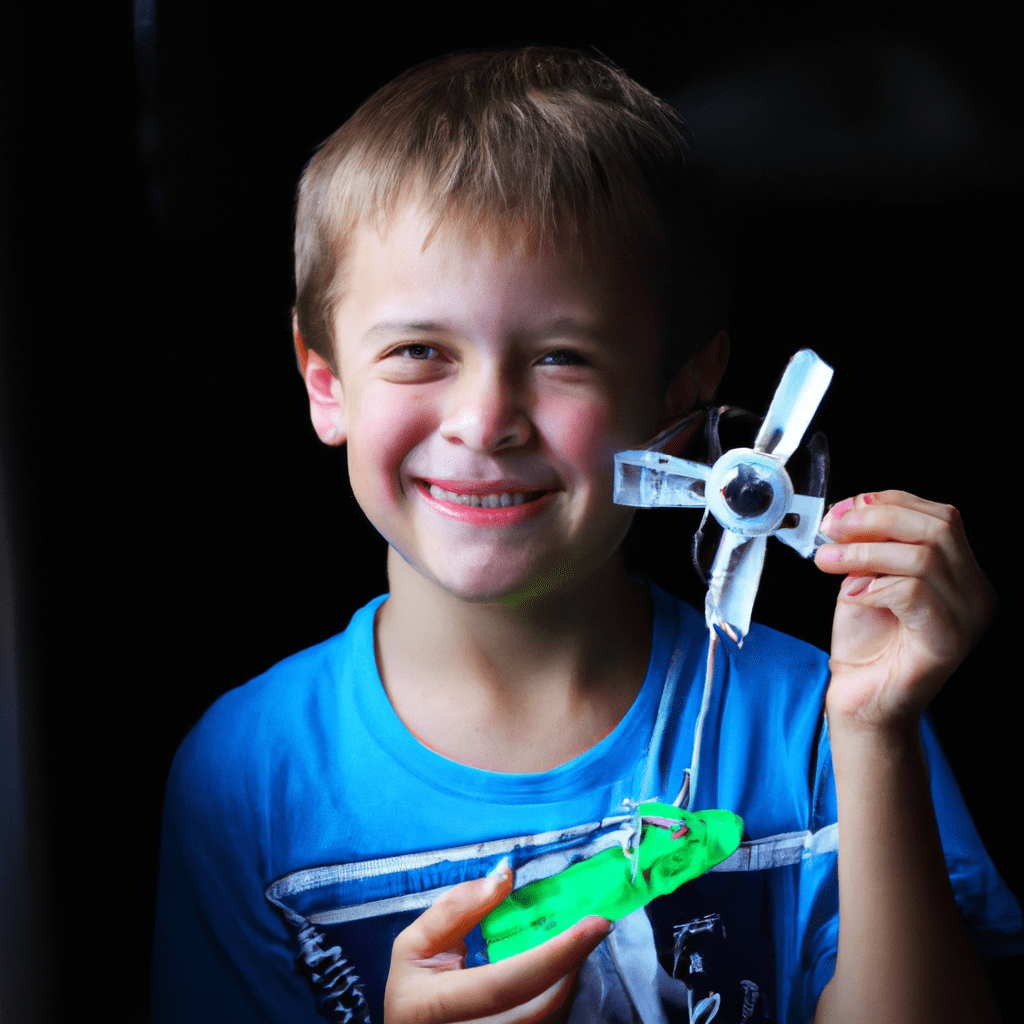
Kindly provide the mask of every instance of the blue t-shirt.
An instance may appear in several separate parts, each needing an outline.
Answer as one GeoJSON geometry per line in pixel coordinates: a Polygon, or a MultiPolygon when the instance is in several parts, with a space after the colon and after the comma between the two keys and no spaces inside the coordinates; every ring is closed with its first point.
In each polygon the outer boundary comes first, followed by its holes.
{"type": "MultiPolygon", "coordinates": [[[[275,1022],[380,1020],[392,939],[448,886],[483,875],[507,854],[519,885],[619,841],[630,800],[674,801],[695,761],[694,736],[704,692],[708,637],[702,615],[653,586],[654,626],[650,665],[637,700],[612,732],[585,754],[549,772],[500,774],[458,764],[424,747],[405,729],[386,696],[374,658],[373,622],[381,597],[356,613],[345,632],[282,663],[217,701],[184,741],[172,767],[165,808],[152,1001],[154,1022],[275,1022]]],[[[807,1021],[834,969],[838,932],[836,800],[823,704],[828,680],[827,657],[804,643],[755,625],[740,650],[727,641],[718,645],[689,807],[732,809],[744,819],[746,843],[731,860],[619,923],[583,970],[572,1021],[686,1021],[705,998],[723,1021],[807,1021]]],[[[961,911],[982,956],[1024,951],[1020,909],[987,857],[927,720],[922,731],[944,851],[961,911]]],[[[483,957],[477,934],[468,940],[470,965],[483,957]]]]}

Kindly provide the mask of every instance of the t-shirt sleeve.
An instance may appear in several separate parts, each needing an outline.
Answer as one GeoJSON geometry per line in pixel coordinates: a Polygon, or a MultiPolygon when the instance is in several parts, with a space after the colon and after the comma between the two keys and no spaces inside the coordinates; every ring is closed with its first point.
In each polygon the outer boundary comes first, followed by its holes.
{"type": "Polygon", "coordinates": [[[996,958],[1024,953],[1024,920],[1019,903],[999,874],[987,853],[968,811],[952,770],[939,744],[930,716],[925,715],[922,725],[922,739],[929,769],[933,799],[948,871],[958,904],[976,948],[983,958],[996,958]]]}
{"type": "MultiPolygon", "coordinates": [[[[921,735],[930,777],[932,796],[949,875],[957,902],[979,956],[995,958],[1024,953],[1024,922],[1020,905],[998,873],[980,839],[952,771],[936,736],[929,714],[922,719],[921,735]]],[[[793,1015],[792,1019],[811,1019],[822,990],[834,974],[839,936],[839,894],[835,852],[805,858],[800,867],[797,898],[801,925],[798,935],[798,954],[803,981],[802,990],[792,992],[806,1016],[793,1015]]],[[[821,738],[814,829],[820,829],[837,820],[834,782],[826,729],[821,738]]]]}
{"type": "Polygon", "coordinates": [[[217,1024],[320,1021],[306,980],[294,971],[285,927],[264,898],[261,865],[266,845],[267,782],[251,762],[256,760],[224,704],[214,706],[181,745],[172,767],[165,797],[152,980],[151,1013],[152,1024],[217,1024]]]}

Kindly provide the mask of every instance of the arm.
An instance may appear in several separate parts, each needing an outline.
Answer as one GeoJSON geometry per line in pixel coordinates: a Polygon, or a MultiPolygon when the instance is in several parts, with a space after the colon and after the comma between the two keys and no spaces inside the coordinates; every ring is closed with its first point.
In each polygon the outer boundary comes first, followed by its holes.
{"type": "MultiPolygon", "coordinates": [[[[263,800],[247,801],[247,789],[231,771],[238,733],[251,732],[251,723],[224,710],[222,701],[208,712],[180,747],[168,781],[164,810],[151,982],[150,1024],[268,1024],[275,1021],[320,1022],[307,980],[294,969],[294,953],[286,926],[263,896],[266,882],[258,863],[264,852],[259,843],[258,813],[263,800]]],[[[261,756],[264,747],[257,743],[254,756],[261,756]]]]}
{"type": "Polygon", "coordinates": [[[994,611],[995,596],[971,554],[956,510],[892,490],[840,503],[823,522],[822,530],[838,542],[819,550],[816,561],[824,571],[848,574],[841,587],[834,624],[831,662],[832,678],[826,700],[837,792],[841,846],[839,859],[840,925],[836,973],[821,995],[816,1022],[996,1022],[1000,1017],[953,897],[938,832],[919,735],[920,714],[979,637],[994,611]]]}
{"type": "Polygon", "coordinates": [[[587,917],[573,927],[537,947],[497,963],[466,969],[464,938],[481,919],[507,896],[512,888],[512,872],[504,865],[489,877],[455,886],[399,935],[394,942],[385,998],[385,1024],[470,1024],[474,1020],[489,1024],[562,1024],[567,1019],[577,972],[585,959],[607,934],[611,923],[600,917],[587,917]]]}

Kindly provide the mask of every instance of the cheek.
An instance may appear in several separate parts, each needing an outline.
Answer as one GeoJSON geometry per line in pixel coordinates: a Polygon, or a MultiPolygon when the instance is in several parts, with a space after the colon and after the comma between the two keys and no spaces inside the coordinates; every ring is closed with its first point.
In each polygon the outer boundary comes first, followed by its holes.
{"type": "Polygon", "coordinates": [[[355,416],[348,440],[348,458],[351,483],[356,496],[370,492],[381,498],[395,499],[401,496],[401,471],[406,458],[431,432],[432,417],[427,404],[414,395],[404,396],[398,401],[392,393],[375,399],[373,395],[368,395],[355,416]]]}
{"type": "Polygon", "coordinates": [[[595,400],[590,402],[575,403],[563,410],[557,419],[557,432],[559,449],[567,459],[579,466],[587,466],[591,471],[606,472],[609,476],[613,473],[614,456],[617,452],[635,447],[648,438],[644,428],[649,425],[637,423],[637,416],[626,416],[606,402],[595,400]]]}

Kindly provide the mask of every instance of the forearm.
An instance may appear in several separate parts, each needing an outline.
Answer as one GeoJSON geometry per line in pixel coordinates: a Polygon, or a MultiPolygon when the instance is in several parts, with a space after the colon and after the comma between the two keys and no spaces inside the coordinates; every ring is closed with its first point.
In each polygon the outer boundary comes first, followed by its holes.
{"type": "Polygon", "coordinates": [[[829,720],[838,802],[840,841],[839,861],[840,927],[836,973],[819,1000],[815,1021],[847,1024],[891,1022],[959,1022],[999,1022],[999,1014],[954,899],[942,851],[917,726],[886,732],[845,727],[829,720]]]}

